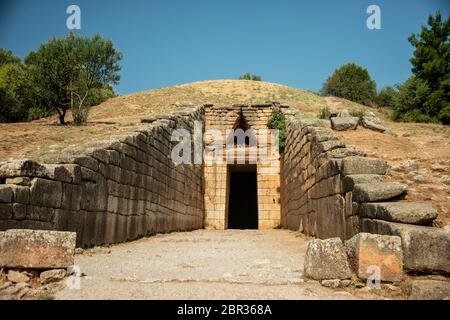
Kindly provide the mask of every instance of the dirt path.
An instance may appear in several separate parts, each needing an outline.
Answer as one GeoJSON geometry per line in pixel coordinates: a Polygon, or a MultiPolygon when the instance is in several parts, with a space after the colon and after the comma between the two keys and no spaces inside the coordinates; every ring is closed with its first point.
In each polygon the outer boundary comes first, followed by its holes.
{"type": "Polygon", "coordinates": [[[93,249],[76,256],[76,263],[87,276],[82,277],[81,290],[66,289],[56,294],[55,299],[355,299],[351,294],[340,289],[335,290],[322,287],[315,281],[304,282],[302,277],[304,256],[307,247],[308,239],[286,230],[254,230],[249,231],[233,230],[222,231],[210,230],[199,230],[194,232],[159,235],[106,248],[93,249]]]}

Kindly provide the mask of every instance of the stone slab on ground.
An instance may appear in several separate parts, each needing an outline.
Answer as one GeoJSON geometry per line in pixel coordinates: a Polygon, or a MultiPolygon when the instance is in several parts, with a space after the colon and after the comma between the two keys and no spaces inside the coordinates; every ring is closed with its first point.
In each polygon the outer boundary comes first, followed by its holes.
{"type": "Polygon", "coordinates": [[[316,280],[341,279],[347,279],[351,278],[351,273],[344,246],[340,238],[331,238],[326,240],[314,239],[309,243],[305,258],[304,272],[306,276],[316,280]]]}
{"type": "Polygon", "coordinates": [[[352,269],[360,279],[367,279],[373,275],[374,270],[372,269],[375,265],[380,271],[381,281],[398,282],[402,280],[403,274],[403,257],[400,237],[365,233],[359,233],[344,243],[345,244],[350,265],[352,269]]]}
{"type": "Polygon", "coordinates": [[[403,257],[404,268],[409,271],[416,272],[443,272],[450,273],[450,231],[447,229],[398,223],[384,221],[373,219],[361,219],[361,231],[379,234],[392,235],[398,236],[402,239],[403,257]]]}
{"type": "Polygon", "coordinates": [[[450,300],[450,281],[430,280],[412,280],[408,286],[408,290],[409,294],[408,299],[411,300],[450,300]]]}
{"type": "Polygon", "coordinates": [[[65,268],[73,264],[76,237],[76,233],[68,232],[18,229],[11,229],[0,233],[0,267],[13,268],[48,269],[65,268]]]}

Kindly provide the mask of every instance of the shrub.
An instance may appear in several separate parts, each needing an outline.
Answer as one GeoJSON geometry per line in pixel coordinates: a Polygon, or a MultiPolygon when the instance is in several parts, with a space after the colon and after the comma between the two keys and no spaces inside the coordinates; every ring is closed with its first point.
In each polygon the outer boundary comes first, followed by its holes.
{"type": "Polygon", "coordinates": [[[267,125],[269,129],[274,129],[278,130],[279,134],[279,147],[280,151],[283,151],[285,147],[286,129],[286,122],[284,114],[279,110],[275,109],[272,114],[268,121],[267,125]]]}
{"type": "Polygon", "coordinates": [[[367,69],[361,67],[353,63],[349,63],[342,66],[335,70],[331,76],[325,82],[322,89],[322,93],[326,95],[331,95],[367,105],[373,105],[376,94],[376,84],[374,80],[372,80],[367,69]]]}
{"type": "Polygon", "coordinates": [[[430,90],[426,82],[412,75],[404,84],[397,86],[398,92],[394,101],[394,111],[392,115],[393,120],[409,122],[428,122],[432,120],[432,116],[426,115],[423,111],[423,105],[427,100],[430,93],[430,90]]]}
{"type": "Polygon", "coordinates": [[[244,73],[244,74],[240,76],[239,80],[247,80],[258,81],[262,81],[262,80],[261,76],[255,75],[248,72],[244,73]]]}
{"type": "Polygon", "coordinates": [[[390,86],[386,86],[388,87],[385,87],[377,94],[375,102],[379,107],[386,107],[393,108],[394,106],[395,100],[397,93],[397,92],[394,87],[390,86]]]}

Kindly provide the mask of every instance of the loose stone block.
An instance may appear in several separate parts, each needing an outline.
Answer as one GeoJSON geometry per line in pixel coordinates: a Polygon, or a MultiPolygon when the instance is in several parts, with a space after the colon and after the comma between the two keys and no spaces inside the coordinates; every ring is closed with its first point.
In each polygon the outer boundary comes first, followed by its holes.
{"type": "Polygon", "coordinates": [[[412,280],[408,286],[408,300],[450,300],[450,281],[430,280],[412,280]]]}
{"type": "Polygon", "coordinates": [[[61,268],[66,268],[74,263],[74,254],[76,237],[76,233],[70,232],[47,231],[37,230],[21,230],[11,229],[4,232],[0,232],[0,266],[10,268],[50,269],[61,268]]]}
{"type": "Polygon", "coordinates": [[[402,244],[404,260],[403,263],[406,270],[416,272],[445,272],[450,273],[450,237],[450,231],[438,228],[397,223],[373,219],[361,219],[361,223],[362,231],[366,232],[389,235],[394,235],[399,236],[402,240],[402,244]]]}
{"type": "Polygon", "coordinates": [[[372,266],[378,267],[380,271],[380,280],[394,282],[401,281],[403,274],[403,256],[400,237],[396,236],[379,235],[366,233],[359,233],[346,242],[345,244],[351,268],[360,279],[368,279],[373,273],[372,266]]]}
{"type": "Polygon", "coordinates": [[[327,240],[314,239],[309,243],[305,258],[304,270],[305,275],[316,280],[335,279],[348,279],[351,277],[351,273],[344,246],[340,238],[325,239],[327,240]]]}

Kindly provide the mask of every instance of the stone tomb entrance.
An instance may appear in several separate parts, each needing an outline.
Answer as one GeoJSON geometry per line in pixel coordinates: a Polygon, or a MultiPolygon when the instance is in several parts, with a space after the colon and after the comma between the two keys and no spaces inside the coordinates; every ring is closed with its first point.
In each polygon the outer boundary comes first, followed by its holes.
{"type": "Polygon", "coordinates": [[[278,152],[273,152],[274,148],[267,123],[273,113],[273,104],[261,105],[205,106],[205,147],[204,168],[205,188],[204,195],[205,217],[204,224],[206,228],[221,229],[271,229],[280,226],[280,158],[278,152]],[[238,141],[229,133],[241,130],[249,133],[244,140],[238,141]],[[219,144],[213,139],[209,139],[207,133],[213,131],[224,139],[219,144]],[[256,155],[256,161],[248,162],[250,154],[256,155]],[[230,151],[234,156],[234,161],[230,161],[230,151]],[[261,158],[261,154],[265,154],[265,158],[261,158]],[[254,139],[256,144],[250,142],[254,139]],[[220,158],[224,161],[216,161],[220,158]],[[234,146],[230,149],[229,144],[234,146]]]}
{"type": "Polygon", "coordinates": [[[228,200],[227,221],[228,229],[258,229],[258,210],[257,187],[257,180],[256,165],[230,165],[228,168],[228,179],[227,188],[228,200]]]}

